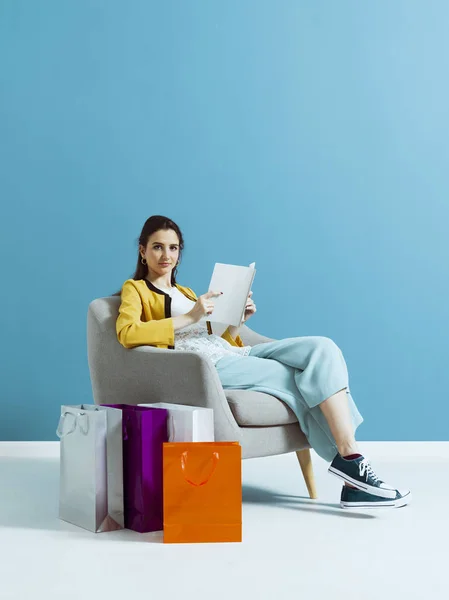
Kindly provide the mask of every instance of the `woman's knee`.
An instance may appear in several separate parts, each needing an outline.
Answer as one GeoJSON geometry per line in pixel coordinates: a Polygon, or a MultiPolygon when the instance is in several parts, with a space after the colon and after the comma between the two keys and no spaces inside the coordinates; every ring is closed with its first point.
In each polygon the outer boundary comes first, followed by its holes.
{"type": "Polygon", "coordinates": [[[314,350],[320,352],[318,353],[332,356],[336,355],[341,358],[342,352],[336,343],[330,338],[322,336],[316,336],[314,339],[314,350]]]}

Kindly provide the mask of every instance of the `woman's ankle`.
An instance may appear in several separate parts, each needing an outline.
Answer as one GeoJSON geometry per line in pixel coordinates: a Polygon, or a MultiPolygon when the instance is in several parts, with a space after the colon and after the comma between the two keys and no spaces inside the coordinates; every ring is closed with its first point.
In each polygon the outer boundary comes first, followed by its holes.
{"type": "Polygon", "coordinates": [[[346,444],[339,447],[338,448],[338,449],[340,456],[345,457],[357,454],[361,456],[361,453],[357,445],[358,444],[346,444]]]}

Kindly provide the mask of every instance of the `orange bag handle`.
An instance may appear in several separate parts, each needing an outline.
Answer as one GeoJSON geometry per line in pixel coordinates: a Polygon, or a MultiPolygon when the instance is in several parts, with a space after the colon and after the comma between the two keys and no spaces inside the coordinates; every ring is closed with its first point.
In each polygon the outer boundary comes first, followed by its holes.
{"type": "Polygon", "coordinates": [[[207,478],[203,481],[199,483],[195,483],[186,476],[188,451],[184,451],[181,456],[181,465],[184,476],[187,482],[193,486],[198,487],[205,485],[210,479],[214,473],[218,464],[219,458],[219,453],[214,451],[212,455],[213,463],[211,472],[207,478]]]}

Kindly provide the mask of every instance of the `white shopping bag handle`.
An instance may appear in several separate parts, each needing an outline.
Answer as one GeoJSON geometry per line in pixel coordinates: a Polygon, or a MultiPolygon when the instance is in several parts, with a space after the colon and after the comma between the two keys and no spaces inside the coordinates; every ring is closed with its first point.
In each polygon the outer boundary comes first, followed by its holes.
{"type": "Polygon", "coordinates": [[[169,437],[169,443],[174,441],[176,439],[175,422],[173,415],[170,415],[169,417],[169,421],[171,425],[171,434],[169,437]]]}
{"type": "Polygon", "coordinates": [[[80,431],[85,435],[87,435],[89,428],[89,422],[87,418],[87,414],[84,412],[80,412],[76,414],[66,411],[61,415],[56,432],[57,436],[61,439],[66,436],[74,432],[78,423],[80,431]],[[65,419],[67,415],[71,415],[74,419],[71,427],[69,431],[64,432],[63,429],[65,419]],[[86,417],[84,420],[84,425],[79,417],[86,417]]]}

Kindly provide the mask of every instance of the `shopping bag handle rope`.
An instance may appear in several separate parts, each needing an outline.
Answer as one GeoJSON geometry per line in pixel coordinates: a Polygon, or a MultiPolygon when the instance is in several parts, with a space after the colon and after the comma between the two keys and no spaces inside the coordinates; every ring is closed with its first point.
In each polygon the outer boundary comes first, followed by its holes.
{"type": "Polygon", "coordinates": [[[87,435],[89,428],[89,422],[87,418],[85,420],[85,428],[82,424],[78,417],[87,417],[87,414],[84,412],[80,412],[76,414],[66,411],[61,415],[56,432],[57,436],[61,439],[66,436],[74,432],[78,423],[81,432],[85,435],[87,435]],[[63,432],[63,427],[65,419],[67,415],[71,415],[74,419],[70,430],[66,432],[63,432]]]}
{"type": "Polygon", "coordinates": [[[127,441],[129,436],[128,437],[128,432],[127,425],[129,428],[130,420],[131,420],[129,415],[123,415],[123,441],[127,441]]]}
{"type": "Polygon", "coordinates": [[[184,477],[188,483],[195,487],[199,487],[204,485],[208,483],[215,471],[218,464],[219,458],[219,452],[213,452],[212,456],[213,464],[212,469],[208,477],[203,481],[199,483],[194,482],[186,476],[187,465],[188,451],[184,451],[181,456],[181,465],[184,477]]]}
{"type": "Polygon", "coordinates": [[[172,442],[176,439],[175,422],[173,415],[170,415],[169,417],[169,421],[171,425],[171,435],[169,440],[167,441],[172,442]]]}

